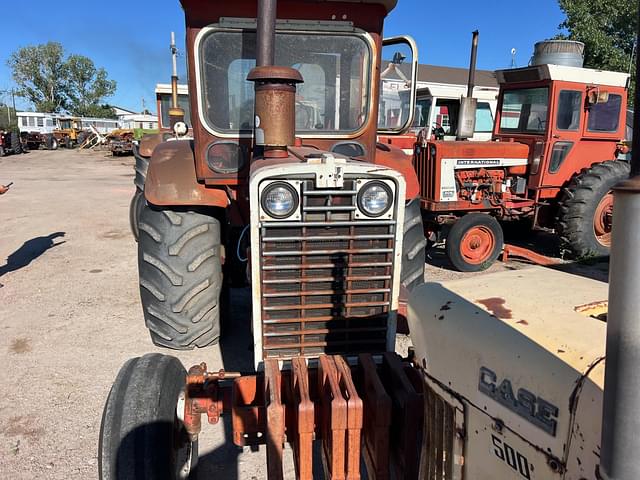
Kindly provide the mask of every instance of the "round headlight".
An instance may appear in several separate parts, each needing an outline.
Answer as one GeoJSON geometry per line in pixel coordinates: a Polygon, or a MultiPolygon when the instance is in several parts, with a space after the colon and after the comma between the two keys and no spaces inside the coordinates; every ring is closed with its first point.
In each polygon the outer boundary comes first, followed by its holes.
{"type": "Polygon", "coordinates": [[[262,207],[266,213],[275,218],[285,218],[290,216],[296,209],[298,205],[298,196],[294,188],[289,184],[281,182],[277,182],[270,185],[263,190],[261,201],[262,207]]]}
{"type": "Polygon", "coordinates": [[[386,213],[393,203],[393,195],[390,187],[385,183],[378,181],[373,181],[368,183],[360,189],[358,196],[358,206],[362,212],[371,217],[377,217],[386,213]]]}
{"type": "Polygon", "coordinates": [[[227,175],[235,173],[244,168],[247,156],[244,148],[235,142],[227,141],[219,141],[209,146],[207,152],[207,161],[209,166],[214,172],[227,175]]]}

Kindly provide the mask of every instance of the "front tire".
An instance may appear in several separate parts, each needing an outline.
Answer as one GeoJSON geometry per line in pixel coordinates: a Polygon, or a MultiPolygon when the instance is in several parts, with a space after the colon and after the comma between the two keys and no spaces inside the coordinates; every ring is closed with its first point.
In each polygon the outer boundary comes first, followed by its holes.
{"type": "Polygon", "coordinates": [[[195,211],[163,209],[144,204],[139,218],[138,261],[141,299],[145,320],[153,342],[157,345],[175,349],[185,350],[217,343],[220,333],[220,293],[222,285],[221,246],[220,222],[215,218],[195,211]]]}
{"type": "Polygon", "coordinates": [[[405,209],[403,244],[403,252],[401,270],[401,284],[410,291],[419,285],[424,284],[424,277],[426,257],[425,250],[427,245],[427,241],[424,235],[424,230],[420,205],[420,197],[410,201],[407,205],[405,209]]]}
{"type": "Polygon", "coordinates": [[[592,256],[609,256],[611,237],[613,202],[612,188],[618,183],[629,177],[630,167],[628,163],[620,161],[606,161],[585,169],[575,176],[564,190],[561,198],[556,229],[564,245],[576,258],[592,256]]]}
{"type": "Polygon", "coordinates": [[[122,367],[111,389],[104,408],[101,425],[98,452],[99,475],[101,480],[163,480],[187,478],[191,469],[195,466],[198,457],[197,442],[191,442],[177,414],[178,400],[185,387],[186,371],[177,358],[159,354],[149,354],[127,361],[122,367]]]}
{"type": "Polygon", "coordinates": [[[474,272],[484,270],[494,263],[504,248],[504,236],[501,226],[495,218],[487,214],[481,213],[468,213],[455,222],[448,233],[445,246],[447,256],[455,268],[463,272],[474,272]]]}

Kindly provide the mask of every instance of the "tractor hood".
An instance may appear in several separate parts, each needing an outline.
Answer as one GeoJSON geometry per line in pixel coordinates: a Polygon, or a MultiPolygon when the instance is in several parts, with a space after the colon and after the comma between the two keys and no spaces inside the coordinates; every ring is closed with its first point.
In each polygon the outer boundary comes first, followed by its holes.
{"type": "MultiPolygon", "coordinates": [[[[417,359],[430,377],[453,391],[473,414],[466,412],[465,419],[471,415],[483,419],[466,429],[470,437],[482,435],[483,431],[504,431],[516,436],[543,457],[545,463],[559,467],[554,472],[571,471],[580,477],[582,472],[591,479],[599,448],[606,328],[606,322],[595,318],[607,301],[607,284],[583,277],[540,267],[533,267],[521,270],[501,272],[440,284],[428,283],[414,291],[409,301],[408,320],[417,359]],[[577,460],[568,454],[576,447],[584,450],[577,460]]],[[[481,454],[470,450],[464,464],[473,463],[471,457],[481,454]]]]}

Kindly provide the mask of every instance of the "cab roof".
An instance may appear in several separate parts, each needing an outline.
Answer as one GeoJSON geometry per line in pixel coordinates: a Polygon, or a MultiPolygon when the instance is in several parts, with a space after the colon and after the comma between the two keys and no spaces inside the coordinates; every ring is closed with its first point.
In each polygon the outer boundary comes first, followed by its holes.
{"type": "MultiPolygon", "coordinates": [[[[297,0],[303,3],[311,3],[315,2],[318,3],[322,2],[333,3],[339,3],[372,4],[382,5],[385,9],[387,14],[389,13],[396,7],[398,0],[297,0]]],[[[180,1],[184,8],[185,0],[180,0],[180,1]]]]}
{"type": "Polygon", "coordinates": [[[534,66],[514,69],[500,70],[496,71],[496,78],[501,85],[507,83],[511,84],[529,82],[543,80],[551,80],[572,82],[593,85],[599,85],[617,87],[626,87],[629,78],[628,74],[624,73],[560,65],[548,64],[534,66]]]}
{"type": "Polygon", "coordinates": [[[398,0],[314,0],[317,1],[321,1],[339,3],[353,3],[374,4],[378,4],[384,6],[386,10],[387,14],[393,10],[396,7],[398,0]]]}

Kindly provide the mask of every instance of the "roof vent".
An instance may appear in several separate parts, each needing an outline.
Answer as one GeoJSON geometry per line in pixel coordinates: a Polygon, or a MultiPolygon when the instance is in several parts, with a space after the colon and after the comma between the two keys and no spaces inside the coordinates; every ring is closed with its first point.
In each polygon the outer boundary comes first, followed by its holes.
{"type": "Polygon", "coordinates": [[[575,67],[582,67],[584,60],[584,43],[576,41],[566,40],[546,40],[535,44],[533,57],[531,57],[530,65],[538,65],[551,64],[575,67]]]}

